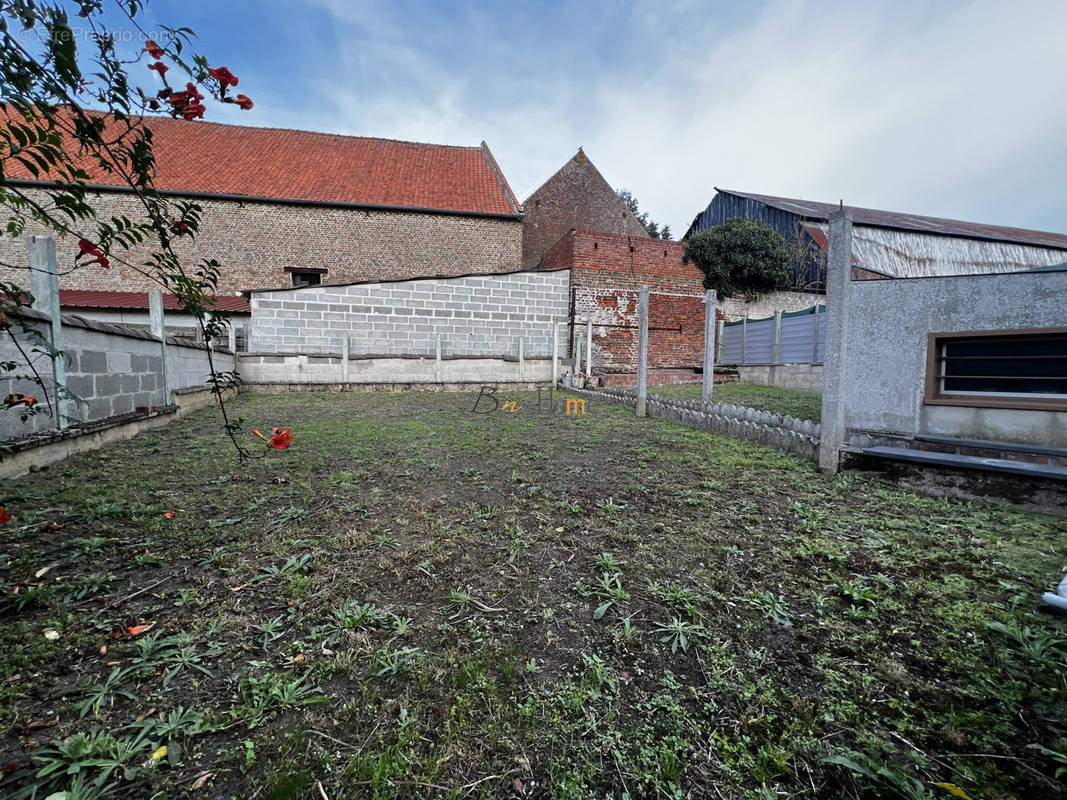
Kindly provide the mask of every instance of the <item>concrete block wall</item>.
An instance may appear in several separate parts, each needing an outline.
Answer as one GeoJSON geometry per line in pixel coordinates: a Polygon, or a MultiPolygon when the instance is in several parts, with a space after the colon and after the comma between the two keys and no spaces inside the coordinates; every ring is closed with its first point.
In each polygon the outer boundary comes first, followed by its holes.
{"type": "Polygon", "coordinates": [[[746,366],[738,365],[739,378],[741,382],[790,390],[821,393],[823,384],[823,368],[821,364],[767,364],[746,366]]]}
{"type": "Polygon", "coordinates": [[[551,356],[553,323],[568,318],[569,271],[550,271],[532,271],[485,275],[313,287],[253,293],[249,348],[250,353],[340,353],[344,336],[349,336],[351,355],[434,355],[436,336],[442,337],[442,350],[445,355],[491,356],[518,356],[518,339],[522,336],[527,357],[551,356]]]}
{"type": "MultiPolygon", "coordinates": [[[[65,414],[79,422],[90,422],[135,411],[137,407],[170,405],[174,400],[163,396],[161,344],[151,334],[117,325],[95,322],[73,315],[63,315],[63,347],[67,389],[78,400],[68,399],[65,414]]],[[[210,373],[206,351],[168,336],[168,365],[169,387],[174,390],[204,385],[210,373]]],[[[20,420],[20,408],[0,410],[0,442],[55,428],[54,419],[42,413],[20,420]]],[[[17,334],[23,349],[31,356],[51,399],[55,399],[51,361],[44,353],[31,353],[34,347],[42,349],[41,340],[24,331],[17,334]]],[[[44,395],[40,386],[26,378],[4,377],[0,373],[0,397],[15,391],[32,395],[43,403],[44,395]]],[[[15,329],[30,328],[42,332],[48,341],[50,328],[47,315],[27,310],[15,323],[15,329]]],[[[7,336],[0,341],[0,361],[26,362],[7,336]]],[[[227,371],[234,369],[234,357],[227,351],[216,350],[216,370],[227,371]]],[[[7,375],[28,376],[30,370],[20,367],[7,375]]]]}

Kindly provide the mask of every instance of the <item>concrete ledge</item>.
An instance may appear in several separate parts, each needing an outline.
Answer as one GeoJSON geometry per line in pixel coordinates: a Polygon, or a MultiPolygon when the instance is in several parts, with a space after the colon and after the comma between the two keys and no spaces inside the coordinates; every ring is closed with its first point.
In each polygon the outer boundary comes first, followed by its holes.
{"type": "MultiPolygon", "coordinates": [[[[53,431],[0,445],[6,451],[0,464],[0,478],[15,478],[40,468],[56,463],[76,454],[95,450],[112,443],[129,439],[144,431],[160,427],[214,402],[213,391],[209,386],[187,388],[174,392],[176,403],[144,412],[126,414],[76,426],[60,431],[53,431]]],[[[226,399],[236,396],[235,390],[225,390],[226,399]]]]}
{"type": "MultiPolygon", "coordinates": [[[[489,384],[496,385],[495,381],[457,382],[419,382],[366,383],[278,382],[243,382],[241,392],[260,394],[274,394],[310,392],[395,392],[412,391],[465,392],[476,391],[482,386],[489,384]]],[[[515,390],[534,390],[540,387],[544,388],[548,382],[544,381],[528,381],[524,382],[508,381],[507,388],[515,390]]]]}
{"type": "Polygon", "coordinates": [[[430,356],[349,359],[346,377],[343,371],[346,366],[340,356],[321,354],[253,354],[239,357],[238,367],[243,383],[251,385],[318,384],[322,386],[361,385],[377,386],[427,384],[476,384],[485,383],[534,384],[551,381],[551,358],[527,358],[521,365],[518,360],[498,356],[442,359],[439,376],[435,359],[430,356]]]}
{"type": "Polygon", "coordinates": [[[964,500],[1006,505],[1061,517],[1067,517],[1067,489],[1061,481],[1010,474],[980,472],[975,470],[922,464],[867,456],[853,450],[844,450],[841,454],[842,469],[921,494],[938,497],[951,497],[964,500]]]}

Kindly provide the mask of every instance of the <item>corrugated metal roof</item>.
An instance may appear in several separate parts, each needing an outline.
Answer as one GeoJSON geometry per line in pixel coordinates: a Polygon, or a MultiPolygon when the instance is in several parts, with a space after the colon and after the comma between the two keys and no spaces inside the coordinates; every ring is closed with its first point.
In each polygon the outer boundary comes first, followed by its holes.
{"type": "MultiPolygon", "coordinates": [[[[124,292],[77,290],[60,289],[60,304],[62,308],[84,308],[149,310],[148,292],[124,292]]],[[[242,296],[218,295],[213,306],[216,310],[234,313],[251,313],[249,302],[242,296]]],[[[177,296],[164,293],[163,298],[164,311],[181,311],[177,296]]]]}
{"type": "MultiPolygon", "coordinates": [[[[1062,261],[1062,252],[1024,244],[959,237],[950,237],[915,231],[906,231],[854,224],[852,240],[852,265],[888,276],[904,278],[1009,273],[1053,266],[1062,261]]],[[[827,223],[803,223],[804,229],[822,251],[827,251],[827,223]]]]}
{"type": "MultiPolygon", "coordinates": [[[[998,226],[851,206],[847,206],[852,215],[854,224],[940,235],[1016,243],[1067,250],[1067,235],[1057,233],[998,226]]],[[[838,209],[840,205],[797,199],[787,198],[716,188],[716,191],[746,198],[816,221],[827,221],[830,214],[838,209]]]]}

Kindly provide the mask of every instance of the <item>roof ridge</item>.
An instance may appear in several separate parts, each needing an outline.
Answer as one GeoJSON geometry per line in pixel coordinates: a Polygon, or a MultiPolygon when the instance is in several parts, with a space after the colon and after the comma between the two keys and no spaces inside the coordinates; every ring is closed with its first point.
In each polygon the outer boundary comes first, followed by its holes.
{"type": "MultiPolygon", "coordinates": [[[[844,203],[845,207],[857,211],[889,215],[900,220],[910,219],[930,222],[947,223],[975,227],[991,228],[995,230],[1014,231],[1025,234],[1035,234],[1063,238],[1067,245],[1067,235],[1055,230],[1041,230],[1037,228],[1022,228],[1015,225],[1000,225],[984,222],[975,222],[971,220],[961,220],[951,217],[933,217],[929,214],[914,213],[910,211],[893,211],[883,208],[872,208],[868,206],[857,206],[844,203]]],[[[758,192],[744,192],[733,189],[723,189],[712,187],[718,192],[752,198],[762,197],[768,201],[778,201],[783,203],[808,204],[830,208],[837,208],[836,204],[799,197],[786,197],[776,194],[762,194],[758,192]]],[[[875,227],[899,227],[888,223],[868,222],[857,222],[858,225],[869,225],[875,227]]],[[[807,215],[794,210],[788,209],[800,217],[807,215]]],[[[983,236],[975,231],[975,235],[985,239],[992,238],[987,235],[983,236]]],[[[937,234],[939,232],[931,230],[925,233],[937,234]]],[[[954,234],[940,234],[944,236],[954,236],[954,234]]]]}
{"type": "Polygon", "coordinates": [[[522,213],[522,207],[501,170],[496,160],[488,146],[485,140],[482,140],[480,147],[485,158],[508,202],[517,215],[522,213]]]}
{"type": "MultiPolygon", "coordinates": [[[[227,128],[305,134],[314,136],[384,142],[430,147],[466,150],[477,150],[481,148],[477,145],[465,145],[434,143],[389,137],[371,136],[323,131],[302,128],[268,125],[255,125],[199,119],[191,120],[179,120],[163,115],[141,115],[140,119],[150,127],[152,122],[162,122],[166,124],[185,125],[191,123],[200,126],[217,126],[227,128]]],[[[88,113],[106,115],[106,113],[98,109],[87,109],[88,113]]]]}

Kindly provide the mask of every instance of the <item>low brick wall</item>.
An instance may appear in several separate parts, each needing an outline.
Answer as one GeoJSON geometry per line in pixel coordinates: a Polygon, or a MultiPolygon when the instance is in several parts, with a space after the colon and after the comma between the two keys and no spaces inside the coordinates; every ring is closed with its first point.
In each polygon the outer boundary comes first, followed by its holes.
{"type": "Polygon", "coordinates": [[[823,366],[819,364],[768,364],[766,365],[738,365],[737,367],[741,382],[784,389],[817,393],[823,393],[823,366]]]}

